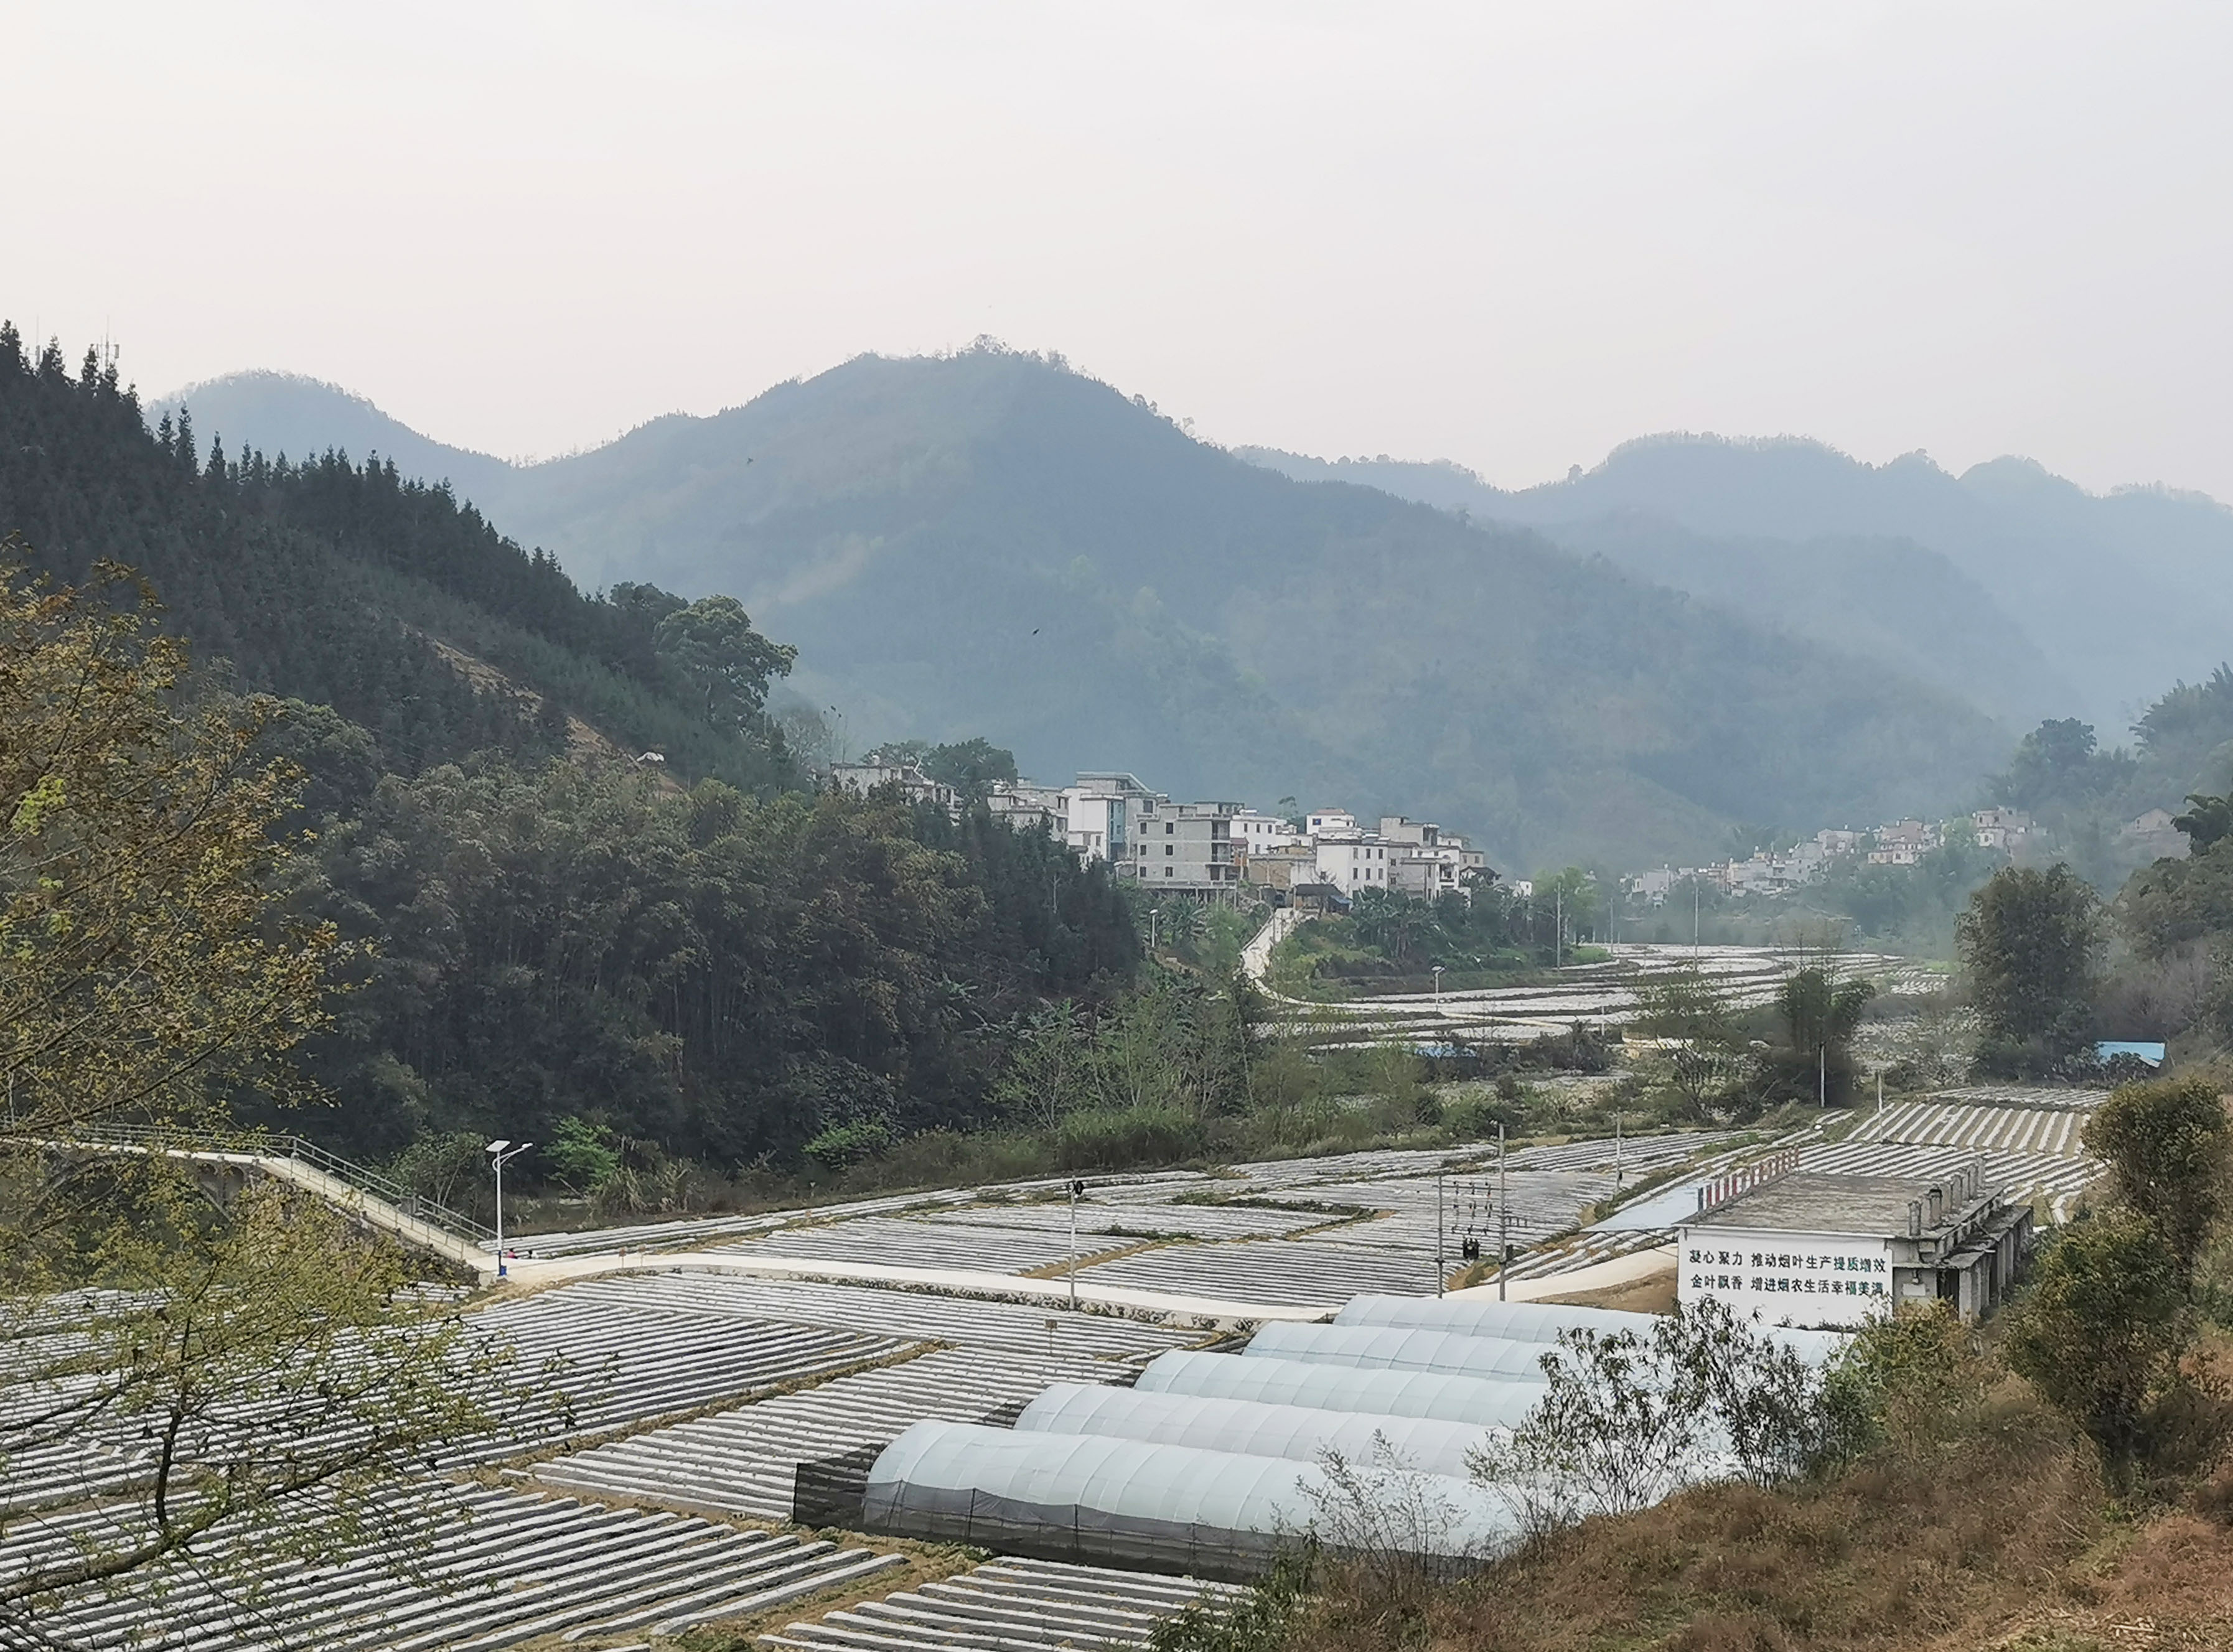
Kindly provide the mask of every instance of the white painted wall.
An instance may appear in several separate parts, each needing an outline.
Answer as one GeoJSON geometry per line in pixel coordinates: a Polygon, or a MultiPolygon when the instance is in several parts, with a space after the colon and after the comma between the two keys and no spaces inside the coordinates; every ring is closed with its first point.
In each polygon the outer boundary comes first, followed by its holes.
{"type": "Polygon", "coordinates": [[[1678,1232],[1678,1299],[1686,1305],[1712,1298],[1748,1318],[1756,1311],[1769,1324],[1854,1325],[1889,1311],[1893,1298],[1890,1240],[1861,1236],[1685,1226],[1678,1232]]]}

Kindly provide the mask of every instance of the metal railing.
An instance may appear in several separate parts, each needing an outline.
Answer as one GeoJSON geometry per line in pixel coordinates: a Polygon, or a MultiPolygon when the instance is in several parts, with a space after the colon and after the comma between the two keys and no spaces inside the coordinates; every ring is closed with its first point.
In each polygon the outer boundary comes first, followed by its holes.
{"type": "Polygon", "coordinates": [[[296,1161],[390,1206],[400,1216],[473,1243],[492,1243],[494,1229],[416,1192],[387,1174],[338,1155],[299,1135],[249,1132],[232,1133],[124,1123],[101,1123],[55,1133],[58,1140],[156,1152],[169,1151],[189,1156],[231,1155],[296,1161]]]}

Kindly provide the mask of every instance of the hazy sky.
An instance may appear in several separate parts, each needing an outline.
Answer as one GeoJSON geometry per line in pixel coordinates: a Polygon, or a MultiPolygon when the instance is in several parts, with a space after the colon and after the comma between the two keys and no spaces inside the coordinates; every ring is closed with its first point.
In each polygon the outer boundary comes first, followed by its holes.
{"type": "Polygon", "coordinates": [[[0,220],[0,311],[79,350],[105,332],[144,393],[246,367],[284,367],[344,383],[437,438],[513,456],[593,445],[663,411],[710,411],[864,351],[934,351],[984,334],[1050,349],[1225,441],[1462,461],[1507,485],[1544,479],[1646,431],[1814,434],[1874,461],[1921,446],[1950,466],[2024,452],[2092,486],[2159,479],[2232,498],[2233,7],[2129,4],[1274,3],[485,3],[109,5],[80,0],[7,7],[9,175],[0,220]]]}

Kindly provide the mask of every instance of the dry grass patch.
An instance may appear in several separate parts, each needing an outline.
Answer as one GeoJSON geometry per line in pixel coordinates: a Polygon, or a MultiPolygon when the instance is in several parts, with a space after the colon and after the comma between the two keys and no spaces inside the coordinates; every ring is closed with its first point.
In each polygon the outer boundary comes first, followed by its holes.
{"type": "Polygon", "coordinates": [[[1392,1652],[1398,1648],[1452,1652],[1904,1652],[1995,1647],[2059,1609],[2074,1622],[2148,1616],[2166,1623],[2207,1623],[2227,1606],[2233,1532],[2185,1514],[2153,1523],[2119,1550],[2093,1449],[2015,1384],[2006,1385],[1961,1434],[1916,1454],[1885,1453],[1824,1485],[1781,1493],[1735,1485],[1699,1489],[1635,1516],[1594,1520],[1432,1597],[1419,1616],[1389,1610],[1336,1577],[1291,1645],[1392,1652]]]}

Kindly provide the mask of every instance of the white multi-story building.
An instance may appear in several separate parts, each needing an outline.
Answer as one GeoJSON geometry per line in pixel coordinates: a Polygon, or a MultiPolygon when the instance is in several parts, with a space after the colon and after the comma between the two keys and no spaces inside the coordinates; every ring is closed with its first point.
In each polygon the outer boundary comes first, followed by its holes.
{"type": "Polygon", "coordinates": [[[1487,869],[1486,855],[1470,847],[1462,836],[1445,832],[1436,823],[1415,822],[1401,815],[1380,816],[1377,834],[1395,849],[1388,887],[1429,899],[1470,887],[1465,873],[1487,869]]]}
{"type": "Polygon", "coordinates": [[[1940,847],[1940,835],[1937,828],[1921,821],[1911,819],[1880,825],[1873,833],[1874,845],[1866,854],[1867,863],[1875,865],[1912,866],[1918,864],[1924,855],[1940,847]]]}
{"type": "Polygon", "coordinates": [[[1085,860],[1107,860],[1121,876],[1130,873],[1135,861],[1130,852],[1131,821],[1143,808],[1165,801],[1135,776],[1123,771],[1080,772],[1076,784],[1063,790],[1060,829],[1068,844],[1085,860]]]}
{"type": "Polygon", "coordinates": [[[1351,896],[1362,888],[1385,889],[1390,888],[1390,862],[1396,847],[1377,834],[1351,830],[1314,835],[1313,844],[1318,881],[1334,887],[1344,896],[1351,896]]]}
{"type": "Polygon", "coordinates": [[[1774,870],[1773,863],[1768,857],[1756,854],[1744,861],[1731,861],[1727,867],[1728,883],[1732,891],[1739,894],[1764,892],[1774,883],[1774,870]]]}
{"type": "Polygon", "coordinates": [[[1655,907],[1663,904],[1679,876],[1671,867],[1663,866],[1660,868],[1631,875],[1626,881],[1627,891],[1631,896],[1646,901],[1655,907]]]}
{"type": "MultiPolygon", "coordinates": [[[[1460,836],[1402,816],[1381,816],[1377,832],[1365,828],[1345,809],[1311,811],[1299,832],[1293,821],[1227,801],[1175,803],[1127,771],[1083,771],[1073,784],[1058,789],[1024,780],[995,785],[986,800],[990,813],[1022,830],[1047,829],[1086,860],[1105,860],[1117,874],[1173,893],[1201,894],[1225,890],[1247,881],[1279,889],[1329,887],[1344,898],[1365,888],[1398,890],[1429,898],[1475,887],[1470,873],[1488,871],[1486,856],[1460,836]]],[[[900,774],[865,771],[848,782],[858,790],[900,774]]]]}
{"type": "Polygon", "coordinates": [[[1255,855],[1281,846],[1302,842],[1304,835],[1297,831],[1292,821],[1251,809],[1241,809],[1230,818],[1234,841],[1244,854],[1255,855]]]}
{"type": "Polygon", "coordinates": [[[2119,829],[2119,841],[2139,851],[2151,860],[2165,858],[2189,858],[2191,847],[2191,840],[2172,823],[2175,817],[2167,809],[2153,808],[2141,814],[2119,829]]]}
{"type": "Polygon", "coordinates": [[[1143,803],[1130,826],[1133,873],[1144,887],[1191,894],[1236,887],[1241,880],[1241,863],[1232,828],[1234,817],[1242,812],[1239,803],[1214,802],[1175,804],[1159,798],[1143,803]]]}

